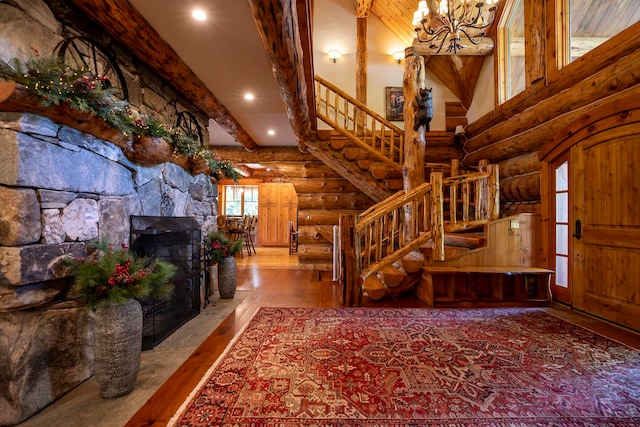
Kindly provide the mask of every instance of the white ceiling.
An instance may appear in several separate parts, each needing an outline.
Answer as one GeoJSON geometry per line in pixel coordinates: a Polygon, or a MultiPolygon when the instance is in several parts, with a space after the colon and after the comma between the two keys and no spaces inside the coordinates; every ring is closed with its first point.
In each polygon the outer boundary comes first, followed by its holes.
{"type": "MultiPolygon", "coordinates": [[[[259,146],[295,146],[297,143],[291,127],[276,83],[249,9],[248,2],[244,0],[211,0],[189,1],[167,0],[130,0],[130,2],[171,46],[183,60],[230,112],[259,146]],[[192,19],[191,12],[196,7],[205,10],[209,17],[203,22],[192,19]],[[251,103],[243,98],[246,91],[255,94],[255,98],[251,103]],[[274,137],[267,134],[269,129],[276,131],[274,137]]],[[[210,119],[210,145],[238,145],[230,135],[210,119]]]]}
{"type": "MultiPolygon", "coordinates": [[[[128,0],[174,49],[182,59],[231,113],[259,146],[298,146],[277,85],[246,0],[128,0]],[[193,19],[190,12],[197,7],[207,11],[208,19],[202,23],[193,19]],[[252,92],[256,97],[252,103],[244,99],[244,92],[252,92]],[[269,129],[276,131],[274,137],[267,134],[269,129]]],[[[356,71],[356,21],[355,14],[356,0],[315,0],[313,21],[314,41],[314,72],[355,96],[356,71]],[[339,49],[345,54],[337,64],[331,63],[325,53],[332,49],[339,49]]],[[[405,47],[375,16],[370,15],[368,22],[368,49],[369,85],[368,105],[378,112],[384,114],[384,86],[401,86],[404,67],[395,63],[390,54],[405,47]]],[[[241,146],[212,120],[209,126],[211,146],[241,146]]]]}

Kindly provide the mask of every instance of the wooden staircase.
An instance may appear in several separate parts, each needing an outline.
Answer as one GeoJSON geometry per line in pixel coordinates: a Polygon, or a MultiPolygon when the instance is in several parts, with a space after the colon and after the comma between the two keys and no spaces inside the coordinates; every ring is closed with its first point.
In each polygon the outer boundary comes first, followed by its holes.
{"type": "Polygon", "coordinates": [[[403,185],[401,172],[386,162],[381,161],[372,157],[369,150],[361,147],[350,139],[340,134],[333,134],[329,143],[330,148],[335,151],[341,152],[344,158],[350,163],[354,163],[362,170],[371,175],[375,180],[383,182],[386,188],[394,192],[401,190],[403,185]]]}
{"type": "MultiPolygon", "coordinates": [[[[333,169],[374,200],[378,202],[384,200],[398,190],[403,188],[402,170],[404,157],[404,131],[323,78],[316,76],[316,116],[334,129],[332,130],[318,130],[318,140],[308,143],[308,151],[333,169]]],[[[465,153],[454,142],[451,132],[428,132],[425,136],[429,148],[425,160],[425,179],[428,179],[430,172],[448,170],[452,159],[461,159],[465,153]]]]}
{"type": "Polygon", "coordinates": [[[469,255],[487,246],[486,226],[499,219],[499,194],[498,167],[482,160],[475,171],[461,171],[456,148],[447,146],[447,135],[436,135],[425,160],[425,171],[430,179],[405,193],[402,173],[404,150],[404,132],[359,102],[325,80],[316,76],[316,116],[332,127],[335,131],[319,131],[317,140],[307,144],[307,150],[378,203],[358,215],[341,215],[340,220],[340,241],[333,244],[334,259],[338,259],[343,305],[359,305],[364,291],[373,300],[396,296],[411,289],[428,304],[478,304],[480,300],[502,303],[516,301],[537,304],[549,302],[548,282],[552,271],[519,264],[500,266],[491,261],[478,262],[472,265],[447,266],[456,260],[472,259],[469,255]],[[444,155],[451,164],[443,164],[439,155],[444,155]],[[339,250],[343,256],[334,256],[339,250]]]}
{"type": "Polygon", "coordinates": [[[455,251],[458,255],[484,245],[484,239],[474,230],[499,217],[498,167],[481,162],[477,172],[461,173],[458,169],[458,163],[454,161],[451,170],[458,173],[444,178],[442,172],[432,172],[429,181],[407,192],[400,191],[355,217],[341,217],[342,251],[345,255],[343,283],[343,296],[345,305],[359,305],[364,290],[372,300],[396,295],[407,290],[419,282],[423,261],[422,248],[427,247],[431,258],[435,260],[444,260],[455,251]],[[394,278],[391,283],[387,283],[386,277],[394,278]],[[401,276],[402,280],[394,279],[401,276]]]}
{"type": "Polygon", "coordinates": [[[308,151],[338,172],[375,201],[382,201],[394,193],[397,189],[402,188],[402,167],[404,151],[404,131],[388,121],[369,108],[319,76],[316,76],[316,111],[317,117],[332,127],[334,131],[318,131],[319,140],[307,145],[308,151]]]}

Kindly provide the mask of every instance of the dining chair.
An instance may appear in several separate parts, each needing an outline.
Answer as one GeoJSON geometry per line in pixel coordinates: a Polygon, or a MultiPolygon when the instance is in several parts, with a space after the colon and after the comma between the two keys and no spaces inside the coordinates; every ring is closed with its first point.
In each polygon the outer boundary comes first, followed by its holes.
{"type": "Polygon", "coordinates": [[[244,235],[245,241],[249,255],[251,255],[251,250],[253,250],[253,254],[256,254],[256,251],[253,238],[258,217],[256,215],[250,216],[247,226],[246,224],[244,235]]]}

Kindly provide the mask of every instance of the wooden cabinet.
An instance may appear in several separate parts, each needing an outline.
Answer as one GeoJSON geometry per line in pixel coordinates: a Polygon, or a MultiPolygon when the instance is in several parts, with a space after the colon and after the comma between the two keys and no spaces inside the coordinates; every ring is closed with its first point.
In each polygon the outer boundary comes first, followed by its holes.
{"type": "Polygon", "coordinates": [[[267,183],[259,185],[258,206],[258,224],[257,237],[259,246],[278,246],[289,247],[289,233],[288,222],[292,221],[296,224],[297,208],[297,198],[295,190],[291,184],[285,183],[267,183]]]}

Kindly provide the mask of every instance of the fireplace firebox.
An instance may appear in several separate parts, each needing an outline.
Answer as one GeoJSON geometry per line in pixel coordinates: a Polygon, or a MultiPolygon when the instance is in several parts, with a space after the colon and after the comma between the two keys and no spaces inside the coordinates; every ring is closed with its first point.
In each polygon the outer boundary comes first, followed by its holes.
{"type": "Polygon", "coordinates": [[[200,313],[200,284],[203,266],[201,260],[201,230],[197,221],[191,217],[173,217],[131,216],[131,235],[130,246],[133,252],[142,256],[154,257],[174,264],[177,268],[176,274],[171,281],[175,288],[172,298],[167,301],[155,301],[149,298],[140,301],[143,311],[143,336],[142,349],[147,350],[155,347],[188,321],[200,313]]]}

